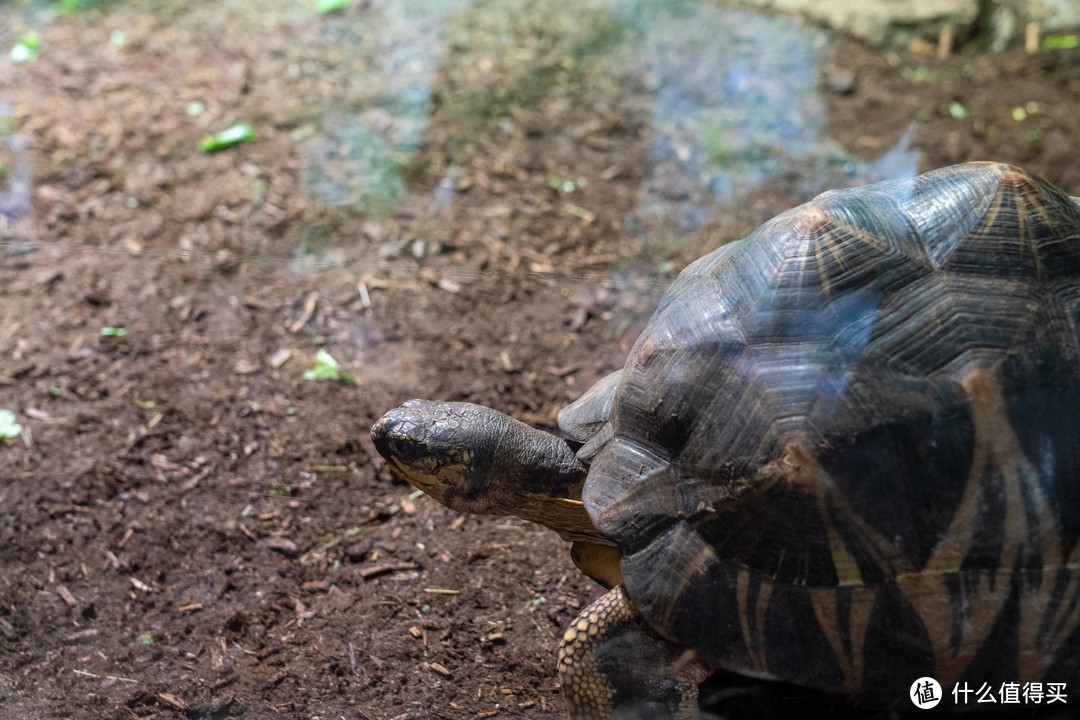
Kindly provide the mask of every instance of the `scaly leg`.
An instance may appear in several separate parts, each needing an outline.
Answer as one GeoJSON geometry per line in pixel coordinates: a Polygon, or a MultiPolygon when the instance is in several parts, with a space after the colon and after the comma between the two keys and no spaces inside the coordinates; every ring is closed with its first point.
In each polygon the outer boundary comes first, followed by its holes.
{"type": "Polygon", "coordinates": [[[691,650],[684,651],[656,634],[637,612],[619,584],[581,612],[564,635],[559,651],[558,668],[561,691],[567,703],[571,720],[645,720],[689,720],[697,717],[697,686],[710,672],[691,650]]]}

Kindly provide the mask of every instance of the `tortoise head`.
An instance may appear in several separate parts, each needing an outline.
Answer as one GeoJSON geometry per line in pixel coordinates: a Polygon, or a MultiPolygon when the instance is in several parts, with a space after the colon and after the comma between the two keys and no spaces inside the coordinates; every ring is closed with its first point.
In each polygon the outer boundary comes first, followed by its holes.
{"type": "Polygon", "coordinates": [[[372,428],[372,438],[377,449],[395,475],[450,507],[463,512],[486,512],[484,497],[492,478],[490,473],[485,471],[483,456],[487,456],[498,436],[498,419],[489,408],[465,403],[440,403],[424,400],[411,400],[385,414],[372,428]]]}
{"type": "Polygon", "coordinates": [[[587,472],[566,440],[529,426],[491,408],[468,403],[410,400],[379,419],[371,429],[374,444],[394,474],[452,509],[462,512],[495,515],[513,515],[545,525],[571,538],[594,537],[598,534],[582,505],[579,494],[587,472]]]}

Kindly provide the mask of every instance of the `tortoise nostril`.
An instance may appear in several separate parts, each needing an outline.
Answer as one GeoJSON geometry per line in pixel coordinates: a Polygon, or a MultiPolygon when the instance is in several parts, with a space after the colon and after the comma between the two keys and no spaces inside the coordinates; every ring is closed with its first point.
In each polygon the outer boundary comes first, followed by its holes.
{"type": "Polygon", "coordinates": [[[394,459],[406,461],[412,456],[416,455],[417,442],[408,432],[415,427],[415,423],[400,417],[395,411],[391,411],[372,426],[371,431],[372,440],[378,452],[386,459],[394,459]]]}
{"type": "Polygon", "coordinates": [[[388,414],[376,422],[371,429],[371,436],[374,444],[379,453],[387,458],[400,452],[402,445],[400,440],[401,436],[399,429],[400,424],[395,418],[388,414]]]}

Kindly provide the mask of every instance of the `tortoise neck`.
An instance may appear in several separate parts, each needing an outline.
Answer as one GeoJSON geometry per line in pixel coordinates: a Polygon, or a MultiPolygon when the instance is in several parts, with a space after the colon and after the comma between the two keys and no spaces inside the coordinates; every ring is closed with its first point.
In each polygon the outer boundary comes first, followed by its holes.
{"type": "Polygon", "coordinates": [[[485,503],[489,514],[512,515],[543,525],[558,532],[566,539],[601,539],[581,501],[581,491],[587,471],[565,439],[527,425],[500,413],[498,420],[500,441],[493,444],[486,457],[475,457],[473,472],[484,476],[485,503]]]}

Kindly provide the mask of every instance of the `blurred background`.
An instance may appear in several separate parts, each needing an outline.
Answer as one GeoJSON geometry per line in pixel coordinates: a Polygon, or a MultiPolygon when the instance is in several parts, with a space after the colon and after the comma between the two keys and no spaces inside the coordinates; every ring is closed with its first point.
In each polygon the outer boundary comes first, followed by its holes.
{"type": "Polygon", "coordinates": [[[479,402],[551,430],[557,410],[621,363],[665,289],[685,264],[829,188],[858,185],[970,160],[1010,161],[1079,196],[1080,2],[1054,1],[849,2],[645,0],[347,0],[179,2],[61,0],[0,3],[0,437],[0,717],[257,718],[544,718],[562,713],[553,665],[565,624],[600,591],[576,571],[557,535],[515,519],[461,518],[388,476],[367,434],[381,413],[411,397],[479,402]]]}

